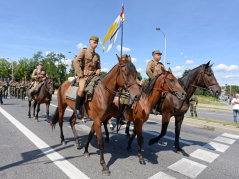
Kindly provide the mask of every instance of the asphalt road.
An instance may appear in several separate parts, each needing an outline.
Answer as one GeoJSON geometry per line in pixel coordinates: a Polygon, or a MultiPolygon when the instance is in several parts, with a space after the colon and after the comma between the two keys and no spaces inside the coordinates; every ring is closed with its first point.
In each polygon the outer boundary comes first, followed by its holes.
{"type": "MultiPolygon", "coordinates": [[[[124,132],[123,126],[118,135],[114,132],[110,132],[110,142],[105,144],[104,155],[106,163],[112,174],[108,177],[102,176],[101,172],[102,168],[99,159],[99,153],[96,138],[93,138],[89,147],[90,158],[85,158],[83,155],[84,150],[83,145],[87,138],[92,122],[89,118],[86,123],[82,123],[78,120],[76,126],[77,132],[82,146],[78,149],[74,146],[74,138],[68,122],[64,122],[63,129],[67,145],[64,146],[60,144],[60,134],[58,124],[54,130],[47,124],[44,105],[41,106],[38,123],[32,118],[27,118],[28,105],[27,101],[22,101],[18,99],[4,99],[6,105],[0,106],[0,173],[0,179],[11,178],[22,178],[26,179],[39,178],[113,178],[133,178],[183,178],[215,178],[219,179],[239,178],[238,161],[239,136],[233,135],[218,131],[212,131],[191,126],[183,125],[181,133],[181,146],[185,152],[184,156],[177,154],[173,146],[174,141],[174,124],[170,122],[166,136],[157,143],[152,146],[147,145],[149,139],[156,136],[161,129],[161,123],[159,120],[152,118],[143,126],[143,134],[145,142],[142,147],[143,149],[142,153],[146,161],[146,165],[140,165],[137,155],[137,139],[132,144],[132,152],[126,151],[127,141],[124,132]]],[[[53,114],[57,103],[56,98],[53,98],[50,114],[53,114]]],[[[73,112],[68,109],[65,114],[64,120],[67,121],[73,112]]]]}

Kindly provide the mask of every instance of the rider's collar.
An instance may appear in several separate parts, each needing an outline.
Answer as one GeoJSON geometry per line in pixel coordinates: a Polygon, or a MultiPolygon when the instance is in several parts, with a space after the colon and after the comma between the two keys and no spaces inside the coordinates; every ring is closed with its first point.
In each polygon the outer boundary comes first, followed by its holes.
{"type": "Polygon", "coordinates": [[[93,47],[89,46],[88,51],[89,49],[91,53],[92,53],[96,52],[91,48],[93,47]]]}

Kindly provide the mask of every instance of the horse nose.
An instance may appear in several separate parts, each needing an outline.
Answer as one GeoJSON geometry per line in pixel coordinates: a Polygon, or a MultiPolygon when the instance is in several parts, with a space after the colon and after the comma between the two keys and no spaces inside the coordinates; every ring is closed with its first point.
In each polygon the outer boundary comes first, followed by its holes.
{"type": "Polygon", "coordinates": [[[134,99],[134,101],[139,101],[139,97],[140,99],[139,95],[136,95],[134,99]]]}
{"type": "Polygon", "coordinates": [[[182,98],[185,99],[186,97],[186,93],[183,92],[182,94],[182,98]]]}
{"type": "Polygon", "coordinates": [[[215,93],[217,96],[219,95],[219,91],[218,89],[215,93]]]}

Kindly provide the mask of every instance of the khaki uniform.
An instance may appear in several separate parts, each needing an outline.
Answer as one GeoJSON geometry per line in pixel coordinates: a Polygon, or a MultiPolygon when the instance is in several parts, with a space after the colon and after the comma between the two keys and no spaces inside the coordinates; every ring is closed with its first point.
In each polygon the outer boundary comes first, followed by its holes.
{"type": "Polygon", "coordinates": [[[47,78],[48,78],[48,74],[47,74],[46,70],[38,68],[39,69],[35,69],[33,72],[31,77],[34,79],[35,79],[34,86],[31,91],[32,93],[41,81],[42,83],[43,81],[42,79],[46,77],[47,78]]]}
{"type": "Polygon", "coordinates": [[[8,95],[8,87],[9,85],[7,81],[4,81],[2,84],[2,94],[4,97],[5,99],[8,95]]]}
{"type": "Polygon", "coordinates": [[[146,73],[149,77],[149,80],[153,80],[156,76],[162,73],[161,67],[162,67],[166,70],[164,66],[161,62],[157,62],[156,60],[153,60],[149,61],[146,69],[146,73]]]}
{"type": "Polygon", "coordinates": [[[78,95],[81,97],[85,96],[84,95],[84,89],[85,83],[91,74],[96,70],[101,69],[100,58],[100,56],[96,53],[94,51],[90,46],[88,49],[84,48],[80,50],[79,54],[77,56],[74,61],[74,67],[76,71],[76,73],[78,77],[77,81],[79,82],[79,88],[78,95]]]}
{"type": "Polygon", "coordinates": [[[190,105],[190,113],[193,114],[193,112],[196,116],[197,115],[196,106],[194,106],[196,101],[196,105],[198,102],[198,98],[194,95],[189,99],[190,105]]]}
{"type": "Polygon", "coordinates": [[[17,85],[16,83],[16,95],[19,99],[20,97],[20,84],[19,81],[17,85]]]}
{"type": "Polygon", "coordinates": [[[21,82],[23,83],[20,83],[20,96],[21,98],[25,98],[26,94],[26,89],[25,82],[21,82]]]}

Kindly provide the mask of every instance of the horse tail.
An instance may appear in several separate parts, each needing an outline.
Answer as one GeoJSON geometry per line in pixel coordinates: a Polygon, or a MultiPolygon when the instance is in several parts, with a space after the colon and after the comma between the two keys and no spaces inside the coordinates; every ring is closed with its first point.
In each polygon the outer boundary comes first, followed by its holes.
{"type": "Polygon", "coordinates": [[[54,113],[53,117],[51,121],[52,129],[56,127],[55,126],[57,123],[59,119],[59,111],[58,106],[55,111],[55,115],[54,113]]]}

